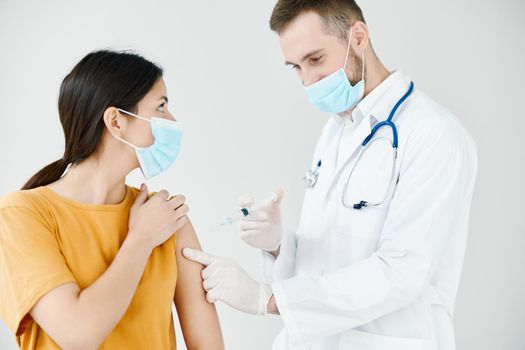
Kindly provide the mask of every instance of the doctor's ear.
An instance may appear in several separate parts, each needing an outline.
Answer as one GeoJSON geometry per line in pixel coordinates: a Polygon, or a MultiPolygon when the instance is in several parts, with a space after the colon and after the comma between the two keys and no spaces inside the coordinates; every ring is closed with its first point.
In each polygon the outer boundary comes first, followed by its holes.
{"type": "Polygon", "coordinates": [[[369,37],[369,33],[367,25],[361,21],[356,21],[352,27],[352,40],[351,44],[354,51],[359,54],[365,49],[366,49],[369,44],[370,39],[369,37]]]}
{"type": "Polygon", "coordinates": [[[103,115],[104,124],[110,133],[115,136],[122,137],[122,134],[128,125],[128,121],[126,117],[117,108],[113,107],[108,107],[105,111],[103,115]]]}

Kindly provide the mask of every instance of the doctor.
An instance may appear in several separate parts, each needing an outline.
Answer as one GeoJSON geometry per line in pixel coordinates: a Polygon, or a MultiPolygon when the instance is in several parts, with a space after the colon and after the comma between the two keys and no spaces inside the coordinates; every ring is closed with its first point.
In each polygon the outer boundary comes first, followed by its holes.
{"type": "MultiPolygon", "coordinates": [[[[444,350],[455,349],[453,318],[455,301],[464,257],[470,205],[477,168],[476,147],[471,137],[451,113],[415,88],[410,78],[398,71],[390,72],[382,64],[372,48],[368,29],[359,6],[352,0],[279,0],[273,11],[270,26],[278,35],[286,61],[297,73],[311,102],[330,115],[317,143],[310,170],[305,177],[307,186],[300,222],[294,233],[285,233],[281,226],[280,203],[283,191],[276,191],[271,201],[254,211],[240,223],[240,237],[253,247],[262,250],[265,281],[261,283],[250,278],[235,261],[188,249],[184,251],[186,257],[208,266],[202,271],[208,302],[220,300],[240,310],[255,314],[281,314],[285,327],[274,342],[274,349],[444,350]]],[[[248,208],[254,200],[244,197],[239,204],[248,208]]]]}

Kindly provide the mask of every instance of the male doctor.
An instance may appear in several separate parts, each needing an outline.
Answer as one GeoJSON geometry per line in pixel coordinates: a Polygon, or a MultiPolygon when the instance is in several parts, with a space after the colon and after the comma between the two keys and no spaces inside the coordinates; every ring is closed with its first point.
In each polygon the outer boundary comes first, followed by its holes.
{"type": "MultiPolygon", "coordinates": [[[[279,190],[263,207],[255,209],[240,224],[240,237],[250,245],[263,251],[264,282],[260,283],[249,277],[235,261],[188,249],[184,250],[186,257],[207,266],[203,271],[203,283],[209,303],[220,300],[239,310],[255,314],[281,314],[285,327],[274,342],[274,349],[444,350],[455,349],[453,317],[456,296],[464,257],[470,205],[477,168],[476,148],[473,140],[453,115],[422,92],[414,88],[410,78],[398,71],[389,72],[374,53],[361,9],[353,0],[279,0],[272,13],[270,26],[278,35],[286,61],[297,73],[311,102],[330,115],[316,145],[310,172],[306,175],[307,185],[300,222],[294,234],[282,232],[280,204],[283,193],[279,190]]],[[[242,198],[240,205],[249,209],[253,199],[242,198]]]]}

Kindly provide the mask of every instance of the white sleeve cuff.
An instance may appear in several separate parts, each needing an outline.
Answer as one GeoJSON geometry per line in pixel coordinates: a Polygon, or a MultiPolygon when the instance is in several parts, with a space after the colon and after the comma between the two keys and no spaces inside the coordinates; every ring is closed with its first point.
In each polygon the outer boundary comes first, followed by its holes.
{"type": "Polygon", "coordinates": [[[269,283],[273,282],[273,275],[274,267],[276,259],[272,254],[266,251],[262,250],[261,251],[261,267],[263,282],[265,283],[269,283]]]}
{"type": "Polygon", "coordinates": [[[273,295],[280,315],[285,327],[285,330],[289,338],[289,340],[294,347],[307,343],[310,340],[302,338],[297,327],[298,327],[297,323],[294,318],[289,308],[286,296],[284,292],[282,282],[276,282],[271,285],[273,291],[273,295]]]}

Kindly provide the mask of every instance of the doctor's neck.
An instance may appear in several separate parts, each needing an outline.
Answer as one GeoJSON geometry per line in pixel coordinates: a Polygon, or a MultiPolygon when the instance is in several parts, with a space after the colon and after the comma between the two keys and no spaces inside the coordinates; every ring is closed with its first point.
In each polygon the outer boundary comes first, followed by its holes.
{"type": "MultiPolygon", "coordinates": [[[[370,46],[365,49],[365,75],[364,79],[365,83],[365,89],[363,98],[364,98],[385,80],[390,76],[391,72],[384,66],[370,46]]],[[[352,113],[355,108],[348,110],[344,112],[338,113],[339,116],[344,117],[351,117],[352,113]]]]}

